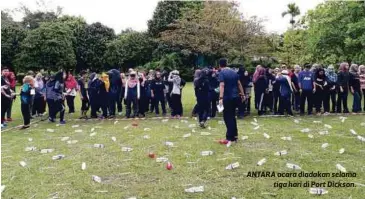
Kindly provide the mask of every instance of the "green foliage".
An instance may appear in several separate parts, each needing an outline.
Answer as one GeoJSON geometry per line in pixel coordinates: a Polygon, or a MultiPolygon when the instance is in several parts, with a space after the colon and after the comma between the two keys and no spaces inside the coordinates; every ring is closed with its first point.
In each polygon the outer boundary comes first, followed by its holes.
{"type": "Polygon", "coordinates": [[[21,51],[17,58],[16,68],[21,71],[43,69],[57,70],[61,68],[67,68],[65,69],[73,68],[75,64],[75,56],[72,44],[73,36],[72,32],[68,26],[64,24],[60,23],[53,22],[51,23],[42,23],[40,27],[36,29],[30,31],[27,36],[22,43],[21,47],[21,51]]]}
{"type": "Polygon", "coordinates": [[[39,11],[35,12],[31,12],[29,13],[24,17],[22,23],[24,28],[25,27],[31,29],[35,29],[39,27],[42,22],[50,22],[56,19],[57,19],[57,17],[56,13],[52,12],[44,12],[39,11]]]}

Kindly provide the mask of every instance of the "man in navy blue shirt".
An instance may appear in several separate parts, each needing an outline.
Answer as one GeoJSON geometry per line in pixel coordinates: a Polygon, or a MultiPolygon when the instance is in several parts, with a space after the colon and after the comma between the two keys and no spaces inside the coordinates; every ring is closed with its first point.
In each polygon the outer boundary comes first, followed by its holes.
{"type": "Polygon", "coordinates": [[[315,88],[313,85],[314,80],[314,76],[312,72],[310,71],[311,65],[309,64],[305,64],[305,69],[299,73],[299,77],[298,81],[300,90],[301,91],[300,106],[300,114],[304,114],[304,110],[306,99],[308,102],[307,111],[308,109],[308,115],[310,115],[312,114],[313,106],[313,94],[315,90],[315,88]]]}
{"type": "Polygon", "coordinates": [[[220,59],[219,63],[220,67],[219,77],[218,78],[220,83],[220,87],[219,104],[224,106],[223,115],[224,119],[227,130],[226,135],[226,140],[221,140],[220,143],[222,144],[226,144],[231,141],[237,141],[238,134],[237,129],[237,124],[235,116],[236,109],[244,99],[244,92],[241,83],[240,83],[238,74],[233,70],[227,67],[227,59],[220,59]]]}

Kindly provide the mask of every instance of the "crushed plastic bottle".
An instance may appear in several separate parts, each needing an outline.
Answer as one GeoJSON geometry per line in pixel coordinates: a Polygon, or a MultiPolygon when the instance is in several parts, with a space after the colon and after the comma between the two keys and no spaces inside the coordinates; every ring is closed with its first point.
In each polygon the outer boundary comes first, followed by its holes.
{"type": "Polygon", "coordinates": [[[122,152],[129,152],[133,150],[131,147],[123,147],[121,148],[122,152]]]}
{"type": "Polygon", "coordinates": [[[357,135],[356,131],[352,129],[350,129],[350,133],[354,135],[357,135]]]}
{"type": "Polygon", "coordinates": [[[100,177],[95,175],[92,175],[92,180],[98,183],[102,183],[100,182],[102,181],[100,177]]]}
{"type": "Polygon", "coordinates": [[[286,166],[288,168],[296,170],[300,170],[301,168],[301,167],[295,164],[289,163],[287,163],[286,166]]]}
{"type": "Polygon", "coordinates": [[[92,128],[91,131],[92,132],[96,129],[94,128],[92,128]]]}
{"type": "Polygon", "coordinates": [[[189,124],[188,127],[191,128],[196,128],[196,124],[189,124]]]}
{"type": "Polygon", "coordinates": [[[148,135],[144,135],[143,138],[146,139],[150,139],[150,136],[148,135]]]}
{"type": "Polygon", "coordinates": [[[26,146],[25,151],[36,151],[36,147],[32,146],[31,147],[27,147],[26,146]]]}
{"type": "Polygon", "coordinates": [[[19,162],[20,166],[25,167],[27,166],[26,162],[22,161],[19,162]]]}
{"type": "Polygon", "coordinates": [[[325,148],[329,146],[329,144],[327,143],[325,143],[320,146],[323,148],[325,148]]]}
{"type": "Polygon", "coordinates": [[[168,161],[168,158],[164,157],[158,157],[160,158],[156,158],[156,161],[157,163],[166,162],[168,161]]]}
{"type": "Polygon", "coordinates": [[[66,157],[65,156],[65,155],[60,154],[60,155],[53,156],[52,159],[55,160],[60,160],[66,157]]]}
{"type": "Polygon", "coordinates": [[[322,188],[310,188],[309,191],[310,194],[319,195],[327,194],[328,192],[328,191],[322,188]]]}
{"type": "Polygon", "coordinates": [[[93,144],[94,148],[104,148],[105,147],[104,144],[94,144],[94,146],[93,144]]]}
{"type": "Polygon", "coordinates": [[[169,147],[173,147],[174,145],[174,143],[172,142],[167,141],[166,140],[165,145],[169,147]]]}
{"type": "Polygon", "coordinates": [[[1,185],[1,189],[0,187],[1,191],[1,193],[4,191],[6,186],[5,185],[1,185]]]}
{"type": "Polygon", "coordinates": [[[116,142],[117,138],[116,140],[116,137],[111,137],[112,141],[116,142]]]}
{"type": "Polygon", "coordinates": [[[28,138],[28,141],[31,142],[34,140],[32,138],[28,138]]]}
{"type": "Polygon", "coordinates": [[[201,132],[200,136],[201,135],[204,136],[211,135],[211,133],[209,132],[201,132]]]}
{"type": "Polygon", "coordinates": [[[358,135],[357,138],[358,139],[363,142],[365,142],[365,137],[358,135]]]}
{"type": "Polygon", "coordinates": [[[327,124],[324,124],[324,127],[330,129],[332,129],[332,126],[327,124]]]}
{"type": "Polygon", "coordinates": [[[310,129],[308,128],[303,129],[301,131],[302,133],[306,133],[310,132],[310,129]]]}
{"type": "Polygon", "coordinates": [[[255,122],[251,122],[252,125],[257,126],[258,126],[258,123],[255,122]]]}
{"type": "Polygon", "coordinates": [[[261,126],[257,126],[252,129],[257,130],[260,128],[260,127],[261,126]]]}
{"type": "Polygon", "coordinates": [[[168,122],[168,119],[163,119],[162,122],[168,122]]]}
{"type": "Polygon", "coordinates": [[[82,133],[84,131],[82,129],[78,129],[73,132],[77,133],[82,133]]]}
{"type": "Polygon", "coordinates": [[[231,164],[228,165],[228,167],[227,165],[225,169],[228,170],[232,170],[238,168],[240,166],[239,163],[240,162],[236,162],[231,164]]]}
{"type": "Polygon", "coordinates": [[[98,133],[94,132],[90,134],[90,137],[92,137],[96,135],[98,133]]]}
{"type": "Polygon", "coordinates": [[[315,137],[311,134],[308,134],[309,139],[310,138],[314,138],[315,137]]]}
{"type": "Polygon", "coordinates": [[[151,131],[151,129],[149,128],[144,128],[144,131],[151,131]]]}
{"type": "Polygon", "coordinates": [[[279,156],[286,155],[287,154],[287,150],[283,150],[281,151],[275,152],[274,155],[279,156]]]}
{"type": "Polygon", "coordinates": [[[117,121],[115,121],[114,124],[115,125],[119,122],[117,121]]]}
{"type": "Polygon", "coordinates": [[[86,163],[84,162],[82,162],[81,169],[84,170],[86,169],[86,163]]]}
{"type": "Polygon", "coordinates": [[[40,153],[44,153],[43,154],[47,153],[51,153],[55,150],[53,149],[41,149],[40,153]]]}
{"type": "Polygon", "coordinates": [[[271,138],[270,137],[267,133],[264,133],[263,136],[267,139],[271,138]]]}
{"type": "Polygon", "coordinates": [[[212,151],[202,151],[201,154],[203,156],[208,156],[213,155],[214,152],[212,151]]]}
{"type": "Polygon", "coordinates": [[[54,131],[54,129],[46,129],[47,132],[49,132],[53,133],[54,131]]]}
{"type": "Polygon", "coordinates": [[[75,144],[79,141],[77,140],[69,140],[68,139],[67,144],[75,144]]]}
{"type": "Polygon", "coordinates": [[[258,122],[256,118],[254,118],[254,122],[258,123],[256,122],[258,122]]]}
{"type": "Polygon", "coordinates": [[[347,168],[345,168],[341,165],[340,164],[336,164],[336,168],[342,172],[345,172],[343,173],[347,172],[346,169],[347,168]]]}
{"type": "Polygon", "coordinates": [[[184,134],[183,137],[183,138],[187,138],[191,136],[191,133],[186,133],[188,134],[184,134]]]}
{"type": "Polygon", "coordinates": [[[322,121],[313,121],[313,123],[318,124],[322,123],[322,121]]]}
{"type": "Polygon", "coordinates": [[[330,133],[326,130],[324,131],[319,131],[320,136],[321,135],[326,135],[330,133]]]}
{"type": "Polygon", "coordinates": [[[264,158],[262,159],[256,163],[258,164],[256,165],[261,166],[262,165],[267,161],[266,158],[264,158]]]}
{"type": "Polygon", "coordinates": [[[340,154],[343,154],[345,151],[344,147],[343,149],[342,147],[339,151],[340,154]]]}
{"type": "Polygon", "coordinates": [[[287,141],[291,141],[293,139],[289,136],[287,137],[281,137],[281,139],[287,141]]]}
{"type": "Polygon", "coordinates": [[[70,137],[63,137],[62,136],[61,141],[66,141],[70,139],[70,137]]]}
{"type": "Polygon", "coordinates": [[[200,186],[196,187],[192,187],[185,189],[185,192],[188,193],[199,193],[204,192],[204,186],[200,186]]]}
{"type": "Polygon", "coordinates": [[[299,122],[299,120],[298,119],[294,119],[294,123],[298,124],[299,122]]]}
{"type": "Polygon", "coordinates": [[[73,128],[77,128],[81,125],[74,125],[70,126],[73,128]]]}
{"type": "Polygon", "coordinates": [[[242,136],[241,139],[244,140],[248,139],[248,136],[242,136]]]}

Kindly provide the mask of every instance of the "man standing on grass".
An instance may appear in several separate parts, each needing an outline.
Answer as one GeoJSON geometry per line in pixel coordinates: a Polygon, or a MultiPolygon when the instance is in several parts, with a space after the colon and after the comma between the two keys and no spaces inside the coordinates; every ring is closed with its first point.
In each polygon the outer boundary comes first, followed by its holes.
{"type": "Polygon", "coordinates": [[[220,68],[219,77],[220,87],[219,104],[224,106],[223,115],[224,119],[227,130],[226,135],[226,140],[220,140],[219,143],[226,144],[233,141],[237,141],[238,134],[237,129],[236,115],[235,113],[236,109],[245,98],[243,89],[241,83],[240,83],[238,74],[232,69],[227,67],[227,59],[222,58],[219,62],[220,68]]]}

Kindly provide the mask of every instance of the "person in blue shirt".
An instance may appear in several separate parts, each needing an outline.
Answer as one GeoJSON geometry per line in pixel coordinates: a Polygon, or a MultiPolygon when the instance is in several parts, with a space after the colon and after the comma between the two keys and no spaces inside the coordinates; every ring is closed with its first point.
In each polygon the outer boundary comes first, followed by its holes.
{"type": "Polygon", "coordinates": [[[279,111],[279,115],[284,115],[285,110],[286,111],[288,115],[293,115],[291,107],[291,97],[293,92],[292,83],[287,70],[283,70],[282,72],[277,74],[276,80],[280,85],[280,94],[279,111]]]}
{"type": "Polygon", "coordinates": [[[224,106],[223,112],[223,116],[225,124],[227,129],[226,136],[226,140],[220,140],[220,144],[226,144],[232,141],[237,141],[238,134],[237,130],[236,113],[235,115],[236,109],[239,105],[245,98],[243,89],[238,75],[235,71],[231,69],[226,67],[227,65],[227,59],[220,59],[219,63],[220,67],[219,78],[220,84],[219,104],[224,106]]]}
{"type": "Polygon", "coordinates": [[[51,122],[55,122],[55,119],[58,112],[60,112],[60,124],[65,124],[64,117],[65,108],[64,103],[64,94],[63,96],[64,88],[64,80],[66,76],[66,75],[63,71],[59,71],[61,72],[58,72],[53,76],[50,79],[46,84],[46,96],[47,102],[49,109],[49,121],[51,122]]]}
{"type": "Polygon", "coordinates": [[[21,106],[21,110],[24,122],[22,127],[20,128],[22,129],[26,129],[30,127],[30,123],[31,115],[30,109],[31,99],[32,95],[34,95],[31,91],[34,87],[34,80],[32,76],[25,76],[23,80],[23,83],[20,94],[21,106]]]}
{"type": "Polygon", "coordinates": [[[312,72],[310,71],[311,65],[309,64],[305,64],[304,66],[304,70],[299,73],[299,77],[298,81],[300,90],[301,91],[300,106],[300,114],[302,115],[304,114],[305,104],[307,100],[307,105],[308,115],[310,115],[312,114],[313,104],[313,100],[314,86],[313,84],[314,80],[314,76],[312,72]]]}

